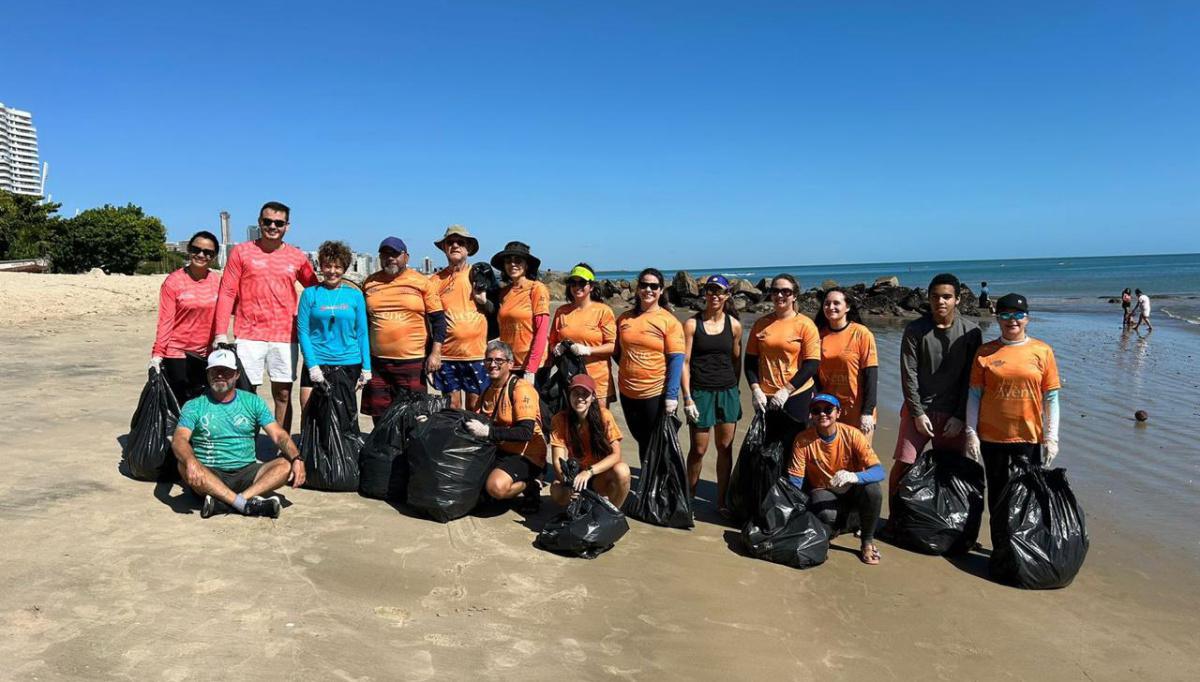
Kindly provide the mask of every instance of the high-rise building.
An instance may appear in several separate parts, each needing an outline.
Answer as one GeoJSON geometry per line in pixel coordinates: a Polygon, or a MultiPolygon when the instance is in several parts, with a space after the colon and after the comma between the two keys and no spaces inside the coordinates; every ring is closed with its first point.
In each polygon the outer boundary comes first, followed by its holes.
{"type": "Polygon", "coordinates": [[[7,107],[0,101],[0,189],[14,193],[40,196],[44,195],[42,177],[40,170],[36,128],[32,125],[32,116],[30,112],[7,107]]]}
{"type": "Polygon", "coordinates": [[[256,225],[251,225],[246,227],[246,241],[253,241],[257,240],[260,236],[260,227],[256,225]]]}

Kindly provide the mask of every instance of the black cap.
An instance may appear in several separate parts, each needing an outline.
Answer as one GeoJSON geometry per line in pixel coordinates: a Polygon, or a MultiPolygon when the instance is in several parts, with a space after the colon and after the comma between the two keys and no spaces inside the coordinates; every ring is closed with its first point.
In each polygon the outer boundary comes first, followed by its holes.
{"type": "Polygon", "coordinates": [[[995,307],[995,311],[1005,311],[1028,312],[1028,306],[1026,298],[1022,295],[1015,293],[1009,293],[996,300],[995,307]]]}

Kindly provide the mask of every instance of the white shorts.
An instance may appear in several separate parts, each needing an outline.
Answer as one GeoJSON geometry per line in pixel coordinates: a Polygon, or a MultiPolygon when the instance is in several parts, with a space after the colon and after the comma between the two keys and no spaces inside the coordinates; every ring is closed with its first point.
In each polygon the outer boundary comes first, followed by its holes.
{"type": "Polygon", "coordinates": [[[299,356],[298,343],[260,341],[254,340],[236,339],[237,353],[247,377],[254,386],[262,385],[264,369],[272,382],[287,383],[295,382],[299,356]]]}

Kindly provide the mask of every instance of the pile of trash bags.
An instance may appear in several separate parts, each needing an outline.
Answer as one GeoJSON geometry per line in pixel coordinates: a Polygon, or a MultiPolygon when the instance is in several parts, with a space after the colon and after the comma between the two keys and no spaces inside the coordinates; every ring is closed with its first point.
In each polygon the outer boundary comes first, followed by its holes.
{"type": "Polygon", "coordinates": [[[475,437],[465,430],[465,422],[469,419],[481,419],[480,415],[462,410],[446,409],[433,414],[416,425],[405,447],[408,466],[407,505],[443,523],[465,516],[476,506],[496,456],[496,444],[475,437]]]}
{"type": "Polygon", "coordinates": [[[418,424],[417,417],[422,416],[428,417],[446,408],[449,402],[446,396],[433,395],[401,389],[390,406],[366,438],[359,454],[359,492],[361,496],[399,503],[406,502],[409,469],[406,453],[406,445],[418,424]]]}
{"type": "Polygon", "coordinates": [[[691,494],[685,464],[677,436],[680,425],[678,418],[664,412],[646,447],[636,488],[625,503],[624,510],[627,515],[647,523],[676,528],[689,529],[694,526],[691,494]]]}
{"type": "Polygon", "coordinates": [[[171,437],[176,427],[180,412],[180,407],[163,374],[155,369],[151,369],[130,422],[130,429],[122,456],[132,477],[139,480],[156,481],[163,477],[172,477],[176,469],[176,460],[171,450],[171,437]]]}
{"type": "Polygon", "coordinates": [[[789,462],[790,451],[783,441],[768,441],[765,414],[757,411],[742,444],[727,488],[725,504],[736,521],[743,522],[753,517],[759,510],[771,489],[784,473],[789,462]]]}
{"type": "MultiPolygon", "coordinates": [[[[584,489],[570,503],[567,508],[550,519],[543,528],[535,541],[535,545],[545,550],[566,555],[591,559],[610,549],[629,529],[625,515],[607,499],[591,489],[584,489]]],[[[579,461],[569,458],[563,465],[564,484],[570,486],[579,470],[579,461]]]]}
{"type": "Polygon", "coordinates": [[[814,514],[807,509],[807,495],[793,486],[787,479],[779,478],[769,489],[754,517],[745,524],[742,531],[742,537],[748,552],[756,558],[801,569],[814,567],[826,561],[830,545],[831,529],[814,514]]]}
{"type": "Polygon", "coordinates": [[[1045,470],[1035,464],[1017,462],[1014,472],[1001,494],[1000,500],[991,518],[992,554],[989,563],[989,571],[994,580],[1028,589],[1051,589],[1065,587],[1071,583],[1084,562],[1090,545],[1084,514],[1067,481],[1064,468],[1045,470]]]}
{"type": "Polygon", "coordinates": [[[314,386],[306,407],[301,426],[300,453],[306,468],[306,488],[327,491],[357,491],[359,486],[359,455],[363,441],[357,422],[356,393],[357,372],[352,375],[344,366],[327,366],[322,368],[326,381],[314,386]]]}
{"type": "Polygon", "coordinates": [[[922,453],[901,480],[891,511],[890,525],[895,543],[918,552],[934,555],[959,554],[969,551],[976,542],[981,525],[984,506],[984,471],[979,463],[957,451],[931,450],[922,453]]]}

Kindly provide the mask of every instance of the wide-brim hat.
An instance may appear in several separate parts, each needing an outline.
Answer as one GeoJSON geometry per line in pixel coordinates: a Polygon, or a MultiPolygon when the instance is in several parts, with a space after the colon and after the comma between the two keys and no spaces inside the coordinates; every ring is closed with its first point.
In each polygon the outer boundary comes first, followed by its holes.
{"type": "Polygon", "coordinates": [[[525,259],[527,263],[527,270],[534,272],[540,270],[541,260],[532,255],[529,245],[519,241],[511,241],[506,244],[504,249],[493,256],[490,261],[491,265],[502,272],[504,271],[504,262],[507,257],[512,256],[519,256],[525,259]]]}
{"type": "Polygon", "coordinates": [[[479,249],[479,244],[477,239],[471,235],[467,229],[461,225],[455,224],[447,227],[442,239],[434,242],[435,247],[444,252],[444,243],[447,238],[454,236],[461,238],[467,242],[467,249],[469,257],[475,255],[479,249]]]}

